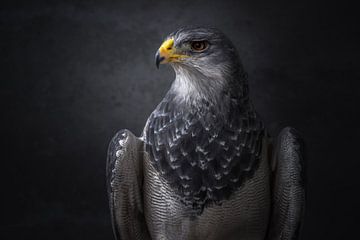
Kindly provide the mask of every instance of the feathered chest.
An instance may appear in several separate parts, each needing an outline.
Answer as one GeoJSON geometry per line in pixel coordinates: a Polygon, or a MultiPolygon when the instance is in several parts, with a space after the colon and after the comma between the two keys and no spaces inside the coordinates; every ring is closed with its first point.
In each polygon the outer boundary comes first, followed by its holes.
{"type": "Polygon", "coordinates": [[[146,133],[147,150],[151,157],[152,164],[162,177],[174,190],[185,204],[190,204],[197,208],[201,208],[212,203],[221,203],[221,200],[228,199],[233,192],[247,179],[252,176],[258,165],[261,149],[261,140],[264,132],[262,123],[247,101],[239,103],[236,99],[231,100],[227,113],[220,114],[216,108],[206,101],[195,108],[180,107],[175,101],[168,97],[163,100],[149,118],[146,133]]]}

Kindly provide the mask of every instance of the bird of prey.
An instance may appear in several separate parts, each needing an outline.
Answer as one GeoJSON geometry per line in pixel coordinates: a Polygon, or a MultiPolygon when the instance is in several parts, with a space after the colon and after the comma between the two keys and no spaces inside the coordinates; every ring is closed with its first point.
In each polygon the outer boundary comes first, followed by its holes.
{"type": "Polygon", "coordinates": [[[201,27],[184,27],[168,35],[157,52],[155,58],[157,66],[167,63],[174,69],[176,76],[169,91],[148,118],[141,137],[136,137],[128,130],[121,130],[114,136],[109,145],[107,163],[107,175],[108,193],[114,234],[117,240],[137,239],[202,240],[232,239],[253,240],[298,240],[304,209],[305,190],[304,184],[303,142],[295,129],[288,127],[282,130],[276,140],[270,138],[260,118],[249,99],[247,77],[235,48],[229,39],[217,29],[201,27]]]}

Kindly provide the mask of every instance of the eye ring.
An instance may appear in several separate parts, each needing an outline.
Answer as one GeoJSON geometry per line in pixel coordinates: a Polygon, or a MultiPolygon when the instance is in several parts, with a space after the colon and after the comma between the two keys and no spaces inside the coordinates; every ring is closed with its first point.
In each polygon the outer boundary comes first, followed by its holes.
{"type": "Polygon", "coordinates": [[[190,45],[191,45],[191,49],[196,52],[201,52],[207,49],[209,45],[210,44],[206,41],[192,41],[190,45]]]}

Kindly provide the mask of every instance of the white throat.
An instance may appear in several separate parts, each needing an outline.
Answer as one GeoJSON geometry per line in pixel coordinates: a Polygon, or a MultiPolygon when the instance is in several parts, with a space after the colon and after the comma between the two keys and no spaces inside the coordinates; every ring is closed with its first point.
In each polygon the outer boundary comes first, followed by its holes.
{"type": "Polygon", "coordinates": [[[186,67],[188,66],[174,64],[172,66],[176,74],[175,79],[170,89],[176,94],[177,101],[183,101],[188,104],[193,105],[204,99],[215,103],[220,100],[222,92],[225,86],[226,82],[224,75],[215,69],[206,69],[206,70],[194,67],[186,67]]]}

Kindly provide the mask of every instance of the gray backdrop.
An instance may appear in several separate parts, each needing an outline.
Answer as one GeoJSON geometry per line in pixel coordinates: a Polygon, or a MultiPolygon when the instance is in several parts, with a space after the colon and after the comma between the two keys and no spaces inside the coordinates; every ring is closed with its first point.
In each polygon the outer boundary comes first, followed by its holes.
{"type": "Polygon", "coordinates": [[[155,69],[154,55],[162,40],[168,33],[184,25],[211,25],[223,30],[236,45],[249,76],[251,99],[273,135],[286,125],[296,127],[303,135],[307,144],[308,194],[306,221],[303,239],[350,239],[359,225],[359,156],[357,150],[359,127],[357,118],[359,90],[359,42],[357,36],[359,32],[356,9],[343,3],[290,2],[278,3],[271,1],[181,1],[169,1],[50,1],[26,3],[12,2],[0,4],[1,125],[2,129],[1,171],[4,185],[1,189],[0,239],[112,239],[105,184],[105,160],[108,141],[118,129],[127,128],[139,135],[148,116],[168,89],[175,74],[167,66],[155,69]]]}

